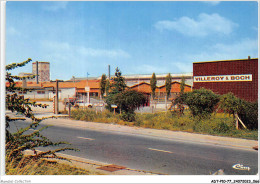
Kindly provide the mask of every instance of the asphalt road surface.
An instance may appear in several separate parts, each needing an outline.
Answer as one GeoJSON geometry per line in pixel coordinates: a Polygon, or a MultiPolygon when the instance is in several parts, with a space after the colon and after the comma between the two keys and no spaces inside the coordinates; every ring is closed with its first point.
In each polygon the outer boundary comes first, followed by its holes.
{"type": "MultiPolygon", "coordinates": [[[[69,151],[63,152],[66,154],[103,162],[124,166],[129,168],[148,171],[156,173],[175,175],[208,175],[213,173],[220,169],[224,169],[224,173],[228,175],[254,175],[258,173],[258,152],[254,150],[249,150],[237,148],[231,148],[209,144],[197,143],[195,142],[189,143],[178,140],[174,140],[165,138],[160,138],[151,136],[137,135],[119,132],[109,131],[93,130],[85,128],[79,129],[64,127],[53,126],[41,132],[52,141],[66,141],[72,144],[72,147],[80,149],[80,152],[69,151]],[[244,170],[239,170],[232,167],[237,164],[240,164],[244,170]]],[[[13,131],[17,128],[28,125],[28,124],[21,121],[14,126],[11,126],[13,131]]]]}

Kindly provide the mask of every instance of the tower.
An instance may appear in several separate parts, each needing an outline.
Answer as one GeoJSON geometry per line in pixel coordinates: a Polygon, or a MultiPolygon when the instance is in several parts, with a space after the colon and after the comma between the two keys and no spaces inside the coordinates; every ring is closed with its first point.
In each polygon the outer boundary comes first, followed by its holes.
{"type": "MultiPolygon", "coordinates": [[[[38,81],[41,82],[46,81],[50,81],[50,63],[48,62],[38,62],[38,81]]],[[[32,72],[35,76],[37,72],[37,62],[33,62],[35,63],[32,63],[32,72]]],[[[36,82],[37,78],[36,76],[34,80],[35,80],[36,82]]]]}

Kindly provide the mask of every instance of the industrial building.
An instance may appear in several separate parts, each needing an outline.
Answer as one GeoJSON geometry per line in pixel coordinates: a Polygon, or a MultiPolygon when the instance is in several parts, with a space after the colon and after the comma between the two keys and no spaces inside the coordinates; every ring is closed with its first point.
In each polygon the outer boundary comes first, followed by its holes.
{"type": "MultiPolygon", "coordinates": [[[[80,99],[84,99],[87,95],[86,86],[90,87],[89,93],[90,97],[100,97],[100,80],[94,80],[88,80],[74,81],[76,82],[70,81],[63,81],[59,82],[59,99],[64,101],[64,98],[72,97],[76,97],[80,99]]],[[[39,82],[37,85],[37,82],[27,81],[26,83],[18,81],[16,84],[17,87],[24,87],[32,90],[25,92],[17,92],[26,98],[37,99],[52,99],[55,94],[56,85],[56,81],[44,82],[39,82]]],[[[127,86],[127,88],[138,91],[150,96],[151,90],[150,84],[145,82],[141,82],[132,86],[127,86]]],[[[180,82],[174,81],[172,83],[171,94],[171,98],[174,98],[180,91],[180,82]]],[[[166,94],[165,84],[161,86],[157,86],[156,91],[156,98],[164,98],[166,94]]],[[[192,91],[192,87],[189,85],[185,84],[185,91],[192,91]]]]}
{"type": "MultiPolygon", "coordinates": [[[[183,77],[185,80],[185,86],[184,91],[186,92],[201,88],[201,87],[212,90],[214,92],[221,95],[231,92],[238,97],[253,102],[258,100],[258,58],[252,58],[248,57],[247,59],[226,60],[216,61],[193,62],[193,73],[179,74],[171,74],[172,78],[171,94],[170,99],[174,99],[180,92],[180,82],[183,77]]],[[[38,73],[38,80],[30,81],[17,82],[17,86],[22,87],[31,88],[32,92],[20,92],[26,97],[35,99],[42,98],[47,98],[51,99],[55,94],[56,82],[50,80],[50,71],[49,62],[35,62],[33,64],[33,70],[32,74],[38,73]],[[37,70],[37,63],[38,63],[38,71],[37,70]]],[[[100,81],[101,77],[77,78],[73,77],[71,80],[59,82],[59,98],[62,99],[70,97],[76,97],[82,99],[86,97],[89,91],[90,97],[100,97],[100,81]]],[[[124,75],[125,80],[128,89],[136,90],[144,93],[149,97],[151,94],[150,80],[153,74],[137,74],[133,75],[124,75]]],[[[166,95],[165,79],[168,74],[156,74],[157,81],[156,96],[157,99],[164,99],[166,95]]],[[[28,73],[23,73],[23,76],[28,76],[28,73]]]]}
{"type": "Polygon", "coordinates": [[[50,81],[50,63],[48,62],[39,62],[37,61],[32,63],[32,73],[19,73],[19,76],[22,77],[26,77],[30,76],[35,75],[36,77],[32,79],[25,79],[28,81],[32,81],[41,82],[50,81]]]}
{"type": "Polygon", "coordinates": [[[209,89],[216,93],[222,95],[231,92],[236,96],[242,99],[249,101],[254,102],[258,100],[258,58],[252,58],[248,57],[248,59],[227,60],[215,61],[197,62],[193,63],[193,88],[195,89],[204,88],[209,89]]]}

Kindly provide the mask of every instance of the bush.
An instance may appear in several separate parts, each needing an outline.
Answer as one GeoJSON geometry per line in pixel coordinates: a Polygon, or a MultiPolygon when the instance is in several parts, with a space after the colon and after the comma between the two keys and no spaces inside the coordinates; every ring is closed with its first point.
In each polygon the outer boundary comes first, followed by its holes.
{"type": "Polygon", "coordinates": [[[249,102],[242,100],[241,101],[241,106],[238,111],[238,115],[243,122],[247,127],[248,129],[253,130],[257,130],[258,128],[258,102],[249,102]]]}
{"type": "Polygon", "coordinates": [[[244,100],[238,98],[231,93],[227,93],[229,94],[225,94],[220,97],[220,107],[223,111],[234,115],[237,113],[240,118],[247,127],[247,128],[251,130],[255,130],[258,129],[258,102],[248,102],[244,100]]]}
{"type": "Polygon", "coordinates": [[[123,110],[120,116],[121,119],[125,121],[131,122],[135,121],[135,113],[134,112],[132,113],[124,111],[123,110]]]}
{"type": "Polygon", "coordinates": [[[239,111],[238,110],[240,107],[240,103],[241,103],[240,99],[236,97],[233,93],[230,92],[230,93],[225,94],[220,96],[220,101],[219,106],[223,111],[227,113],[231,114],[235,115],[234,114],[239,111]]]}
{"type": "Polygon", "coordinates": [[[201,89],[195,90],[191,92],[187,92],[180,96],[181,100],[183,100],[185,104],[189,106],[190,109],[193,116],[197,116],[201,118],[204,118],[210,116],[214,111],[216,106],[219,101],[219,95],[216,94],[210,90],[209,90],[202,88],[201,89]]]}

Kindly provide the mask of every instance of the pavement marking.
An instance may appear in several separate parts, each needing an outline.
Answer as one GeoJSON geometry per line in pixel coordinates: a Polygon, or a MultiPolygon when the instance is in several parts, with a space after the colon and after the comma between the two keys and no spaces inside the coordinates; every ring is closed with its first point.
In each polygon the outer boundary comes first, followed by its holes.
{"type": "Polygon", "coordinates": [[[96,139],[82,137],[77,137],[77,138],[89,140],[94,140],[96,139]]]}
{"type": "Polygon", "coordinates": [[[169,153],[174,153],[170,151],[156,149],[152,148],[147,148],[150,150],[162,152],[169,153]]]}

